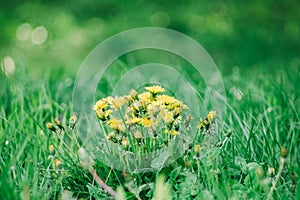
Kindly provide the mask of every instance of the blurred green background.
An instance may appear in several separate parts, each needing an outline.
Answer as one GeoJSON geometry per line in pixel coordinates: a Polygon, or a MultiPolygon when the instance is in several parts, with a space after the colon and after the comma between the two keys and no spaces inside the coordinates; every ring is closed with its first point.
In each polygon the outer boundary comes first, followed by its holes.
{"type": "Polygon", "coordinates": [[[39,79],[43,77],[43,73],[48,72],[57,76],[57,73],[75,76],[77,70],[83,60],[96,45],[107,38],[122,31],[139,27],[152,26],[165,27],[179,31],[197,40],[208,52],[216,63],[223,75],[229,74],[236,69],[244,73],[251,71],[254,75],[262,72],[275,73],[281,69],[296,71],[300,65],[300,3],[296,0],[274,1],[276,0],[254,1],[231,1],[209,0],[204,1],[188,0],[175,0],[171,1],[159,0],[148,1],[144,0],[131,1],[107,0],[95,0],[51,1],[41,0],[29,1],[13,0],[0,2],[0,58],[5,66],[15,66],[16,70],[23,69],[34,79],[39,79]]]}

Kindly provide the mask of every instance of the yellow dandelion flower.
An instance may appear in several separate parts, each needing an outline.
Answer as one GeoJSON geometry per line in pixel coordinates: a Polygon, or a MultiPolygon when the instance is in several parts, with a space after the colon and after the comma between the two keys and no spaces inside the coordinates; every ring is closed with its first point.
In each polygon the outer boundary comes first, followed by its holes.
{"type": "Polygon", "coordinates": [[[117,119],[113,118],[108,121],[107,122],[107,123],[112,129],[124,132],[125,130],[125,126],[122,120],[117,119]]]}
{"type": "Polygon", "coordinates": [[[146,90],[153,94],[155,94],[160,93],[165,91],[165,89],[163,87],[156,85],[155,86],[145,87],[146,90]]]}
{"type": "Polygon", "coordinates": [[[107,111],[100,110],[96,110],[97,117],[102,120],[107,120],[112,112],[112,110],[105,110],[107,111]]]}
{"type": "Polygon", "coordinates": [[[169,134],[170,131],[167,129],[163,132],[166,134],[169,134]]]}
{"type": "Polygon", "coordinates": [[[143,117],[142,119],[141,117],[140,124],[143,125],[145,127],[150,127],[152,124],[153,123],[151,119],[149,118],[151,117],[143,117]]]}
{"type": "Polygon", "coordinates": [[[201,117],[199,123],[197,127],[200,129],[204,128],[203,127],[203,119],[201,117]]]}
{"type": "Polygon", "coordinates": [[[102,98],[100,101],[99,99],[93,107],[94,110],[97,110],[106,108],[108,106],[106,100],[105,102],[102,98]]]}
{"type": "Polygon", "coordinates": [[[173,111],[177,113],[175,114],[179,114],[184,110],[188,109],[188,106],[187,106],[183,103],[182,102],[177,100],[177,101],[174,102],[168,105],[168,108],[172,110],[175,110],[173,111]]]}
{"type": "Polygon", "coordinates": [[[210,122],[214,120],[216,116],[216,111],[210,111],[207,116],[207,118],[210,122]]]}
{"type": "Polygon", "coordinates": [[[134,117],[132,118],[127,118],[125,122],[127,125],[131,125],[139,123],[141,120],[140,118],[134,117]]]}
{"type": "Polygon", "coordinates": [[[126,101],[127,100],[123,97],[117,97],[113,98],[111,103],[112,107],[112,108],[116,109],[120,109],[126,101]]]}
{"type": "Polygon", "coordinates": [[[171,104],[176,102],[177,100],[173,97],[163,94],[164,95],[159,95],[155,98],[159,101],[161,101],[165,104],[171,104]]]}
{"type": "Polygon", "coordinates": [[[175,116],[177,116],[181,114],[182,110],[180,107],[175,107],[173,111],[175,116]]]}
{"type": "Polygon", "coordinates": [[[179,132],[175,130],[172,130],[171,133],[172,136],[176,136],[179,132]]]}
{"type": "Polygon", "coordinates": [[[147,92],[145,92],[138,95],[139,100],[143,103],[146,102],[147,103],[152,101],[152,98],[151,93],[147,92]]]}

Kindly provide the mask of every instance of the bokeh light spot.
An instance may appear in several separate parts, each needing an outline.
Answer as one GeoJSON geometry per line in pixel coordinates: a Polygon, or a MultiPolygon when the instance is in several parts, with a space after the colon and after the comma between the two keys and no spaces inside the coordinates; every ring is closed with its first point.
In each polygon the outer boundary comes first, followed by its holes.
{"type": "Polygon", "coordinates": [[[31,35],[32,31],[32,27],[29,23],[25,23],[20,25],[19,25],[16,31],[16,38],[21,41],[25,41],[30,40],[31,35]]]}
{"type": "Polygon", "coordinates": [[[31,39],[33,44],[39,45],[44,43],[47,40],[48,36],[48,32],[46,28],[42,26],[38,26],[40,27],[36,27],[33,31],[31,35],[31,39]]]}
{"type": "Polygon", "coordinates": [[[13,59],[9,56],[8,56],[4,57],[4,58],[1,63],[2,63],[1,66],[2,69],[7,76],[10,75],[14,74],[15,70],[15,63],[13,59]]]}

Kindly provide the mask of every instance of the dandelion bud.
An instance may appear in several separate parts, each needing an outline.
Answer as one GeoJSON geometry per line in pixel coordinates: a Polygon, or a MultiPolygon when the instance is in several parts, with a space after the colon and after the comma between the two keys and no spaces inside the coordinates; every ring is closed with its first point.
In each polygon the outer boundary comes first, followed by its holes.
{"type": "Polygon", "coordinates": [[[272,177],[275,175],[275,168],[271,167],[269,167],[268,170],[268,175],[272,177]]]}
{"type": "Polygon", "coordinates": [[[114,132],[110,132],[107,136],[106,139],[109,140],[110,140],[115,137],[115,133],[114,132]]]}
{"type": "Polygon", "coordinates": [[[192,116],[190,115],[188,115],[185,120],[185,127],[188,127],[190,122],[192,118],[192,116]]]}
{"type": "Polygon", "coordinates": [[[59,159],[55,159],[53,162],[54,166],[57,167],[62,163],[59,159]]]}
{"type": "Polygon", "coordinates": [[[131,99],[137,99],[137,97],[138,93],[133,89],[131,89],[129,94],[131,99]]]}
{"type": "Polygon", "coordinates": [[[201,117],[198,125],[198,128],[201,129],[203,128],[203,119],[201,117]]]}
{"type": "Polygon", "coordinates": [[[188,168],[191,166],[191,161],[187,160],[185,162],[185,167],[188,168]]]}
{"type": "Polygon", "coordinates": [[[72,124],[76,124],[77,120],[77,116],[76,115],[72,115],[69,120],[70,123],[72,124]]]}
{"type": "Polygon", "coordinates": [[[49,147],[49,151],[52,156],[54,153],[54,145],[50,145],[49,147]]]}
{"type": "Polygon", "coordinates": [[[64,128],[61,124],[60,120],[59,119],[55,119],[54,121],[57,126],[62,130],[64,130],[64,128]]]}
{"type": "Polygon", "coordinates": [[[46,127],[50,130],[54,132],[56,132],[56,129],[51,122],[46,122],[46,127]]]}
{"type": "Polygon", "coordinates": [[[280,155],[282,158],[286,158],[287,156],[287,151],[286,147],[282,147],[280,153],[280,155]]]}
{"type": "Polygon", "coordinates": [[[215,119],[216,115],[216,111],[210,111],[207,116],[207,119],[211,122],[215,119]]]}
{"type": "Polygon", "coordinates": [[[194,153],[197,154],[201,151],[202,148],[201,145],[195,145],[194,148],[194,153]]]}
{"type": "Polygon", "coordinates": [[[57,125],[61,125],[61,121],[60,123],[59,119],[55,118],[57,119],[54,119],[55,124],[57,125]]]}
{"type": "Polygon", "coordinates": [[[75,125],[77,121],[77,116],[76,115],[72,115],[69,120],[70,125],[69,123],[69,125],[70,129],[74,129],[75,125]]]}
{"type": "Polygon", "coordinates": [[[260,180],[264,178],[264,171],[262,167],[258,167],[256,171],[256,174],[257,176],[260,180]]]}

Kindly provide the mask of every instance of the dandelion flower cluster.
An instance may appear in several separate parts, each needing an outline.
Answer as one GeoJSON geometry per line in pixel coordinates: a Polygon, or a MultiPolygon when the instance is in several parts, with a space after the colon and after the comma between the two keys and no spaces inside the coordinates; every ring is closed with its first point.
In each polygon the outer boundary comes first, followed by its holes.
{"type": "Polygon", "coordinates": [[[155,85],[156,86],[145,87],[145,92],[139,93],[135,90],[131,90],[128,95],[123,96],[111,97],[111,96],[98,100],[95,104],[93,108],[95,111],[101,125],[105,127],[108,133],[106,138],[125,147],[129,147],[131,142],[141,142],[146,137],[164,137],[169,138],[176,136],[180,131],[181,123],[182,125],[183,111],[189,108],[182,102],[175,98],[164,93],[166,91],[163,87],[155,85]],[[163,135],[169,135],[167,137],[163,135]]]}

